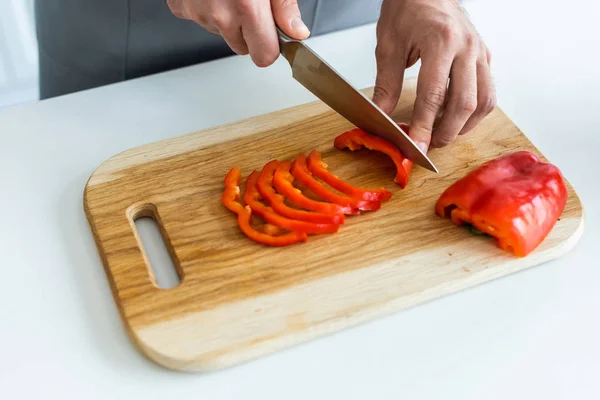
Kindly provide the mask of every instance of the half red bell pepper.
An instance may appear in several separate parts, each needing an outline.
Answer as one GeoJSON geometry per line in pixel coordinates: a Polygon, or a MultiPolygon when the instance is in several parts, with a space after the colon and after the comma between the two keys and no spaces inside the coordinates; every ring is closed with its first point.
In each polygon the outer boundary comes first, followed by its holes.
{"type": "Polygon", "coordinates": [[[344,181],[334,174],[327,170],[327,166],[322,160],[321,155],[317,150],[312,150],[307,159],[307,165],[309,170],[312,174],[340,192],[354,198],[372,201],[384,201],[389,199],[392,197],[392,193],[386,189],[368,190],[356,187],[344,181]]]}
{"type": "MultiPolygon", "coordinates": [[[[403,188],[406,187],[413,163],[403,155],[401,151],[394,145],[390,142],[378,136],[372,135],[359,128],[355,128],[345,132],[335,138],[334,143],[335,148],[340,150],[347,148],[353,151],[361,149],[363,146],[371,150],[379,151],[390,156],[397,168],[397,172],[394,181],[403,188]]],[[[409,127],[405,124],[398,124],[408,135],[409,127]]]]}
{"type": "Polygon", "coordinates": [[[262,203],[260,194],[257,188],[258,179],[261,174],[257,171],[253,171],[246,180],[246,189],[244,195],[244,200],[247,205],[251,207],[252,211],[263,218],[269,223],[291,231],[315,234],[320,234],[333,233],[337,232],[339,228],[339,224],[331,224],[315,223],[290,219],[278,214],[273,208],[262,203]]]}
{"type": "Polygon", "coordinates": [[[480,231],[497,238],[499,247],[519,257],[525,257],[530,253],[544,240],[555,224],[563,211],[567,200],[567,189],[561,173],[557,167],[551,164],[542,162],[535,154],[527,151],[519,151],[496,158],[484,164],[459,180],[445,190],[437,201],[435,209],[437,214],[443,217],[449,217],[458,225],[469,223],[480,231]]]}
{"type": "Polygon", "coordinates": [[[307,210],[311,210],[331,215],[348,214],[356,214],[358,211],[349,206],[341,206],[336,204],[314,200],[304,195],[301,190],[297,188],[293,185],[294,177],[290,172],[291,166],[291,161],[283,161],[277,167],[274,175],[273,184],[276,190],[286,198],[298,206],[307,210]]]}
{"type": "Polygon", "coordinates": [[[240,202],[240,189],[239,185],[242,178],[239,168],[232,168],[226,176],[225,181],[225,189],[222,198],[223,204],[230,210],[238,215],[238,224],[243,233],[250,239],[262,244],[278,247],[285,246],[300,242],[305,242],[307,239],[307,234],[299,232],[291,232],[277,236],[272,234],[274,230],[272,225],[266,224],[264,233],[252,228],[251,221],[252,212],[249,206],[243,206],[240,202]]]}
{"type": "Polygon", "coordinates": [[[308,168],[306,162],[306,157],[303,153],[296,157],[292,163],[291,172],[295,179],[296,179],[314,193],[323,199],[342,206],[348,206],[360,210],[378,210],[380,207],[380,201],[372,201],[353,198],[337,194],[328,189],[314,178],[308,168]]]}
{"type": "Polygon", "coordinates": [[[261,196],[268,201],[271,206],[276,212],[285,217],[298,220],[323,224],[344,224],[344,214],[330,214],[301,210],[290,207],[286,204],[283,196],[275,191],[273,184],[274,173],[280,162],[275,159],[266,164],[263,169],[258,180],[257,188],[261,196]]]}

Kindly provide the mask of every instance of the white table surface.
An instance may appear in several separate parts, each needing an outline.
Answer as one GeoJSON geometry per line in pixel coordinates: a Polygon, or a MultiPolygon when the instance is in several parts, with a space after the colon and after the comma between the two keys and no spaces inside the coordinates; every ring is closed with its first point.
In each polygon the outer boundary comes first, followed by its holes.
{"type": "MultiPolygon", "coordinates": [[[[82,192],[87,179],[97,165],[117,152],[136,146],[310,101],[315,98],[290,78],[289,68],[282,59],[269,69],[253,68],[248,58],[232,58],[50,100],[0,110],[0,297],[0,399],[84,399],[177,398],[220,399],[400,398],[439,399],[600,399],[600,264],[596,254],[600,243],[599,118],[600,112],[600,6],[592,1],[504,1],[477,1],[467,3],[468,10],[492,50],[500,106],[550,159],[559,166],[581,196],[586,210],[586,231],[576,248],[560,259],[237,367],[205,375],[170,372],[146,360],[134,349],[124,331],[82,209],[82,192]]],[[[373,25],[309,40],[312,46],[360,88],[373,85],[375,74],[373,25]]]]}

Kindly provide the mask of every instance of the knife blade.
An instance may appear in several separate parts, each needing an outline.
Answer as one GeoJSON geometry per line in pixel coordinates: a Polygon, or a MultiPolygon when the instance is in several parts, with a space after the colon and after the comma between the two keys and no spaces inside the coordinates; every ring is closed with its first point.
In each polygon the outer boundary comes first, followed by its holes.
{"type": "Polygon", "coordinates": [[[293,78],[338,113],[356,126],[370,133],[378,135],[394,143],[403,153],[406,157],[415,163],[433,172],[438,173],[437,169],[431,160],[421,151],[407,134],[386,114],[367,97],[353,86],[302,41],[291,38],[277,27],[281,53],[291,66],[293,78]]]}

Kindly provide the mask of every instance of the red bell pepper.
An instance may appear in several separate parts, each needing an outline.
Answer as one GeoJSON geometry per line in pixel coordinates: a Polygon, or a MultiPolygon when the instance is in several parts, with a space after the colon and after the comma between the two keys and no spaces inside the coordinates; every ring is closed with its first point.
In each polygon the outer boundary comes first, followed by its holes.
{"type": "Polygon", "coordinates": [[[257,188],[261,196],[268,201],[271,206],[276,212],[285,217],[298,220],[316,223],[327,224],[344,224],[344,214],[330,214],[307,211],[292,208],[287,205],[283,196],[275,191],[273,184],[274,173],[280,162],[275,159],[266,164],[263,169],[258,180],[257,188]]]}
{"type": "Polygon", "coordinates": [[[249,238],[261,244],[278,247],[285,246],[300,242],[305,242],[307,239],[307,234],[299,232],[290,232],[276,237],[273,233],[272,225],[265,224],[265,233],[259,231],[253,228],[251,224],[251,218],[252,212],[249,206],[244,207],[239,201],[240,197],[240,189],[241,175],[240,170],[236,168],[232,168],[226,176],[225,181],[225,189],[222,198],[223,204],[230,210],[238,215],[238,224],[245,235],[249,238]]]}
{"type": "Polygon", "coordinates": [[[295,179],[296,179],[314,193],[323,199],[342,206],[348,206],[360,210],[378,210],[380,207],[380,201],[371,201],[353,198],[336,194],[328,189],[314,178],[308,169],[306,162],[306,157],[303,153],[296,157],[292,163],[291,172],[295,179]]]}
{"type": "Polygon", "coordinates": [[[542,162],[536,155],[527,151],[519,151],[496,158],[484,164],[459,180],[445,190],[437,201],[435,209],[437,214],[443,217],[449,217],[458,225],[469,223],[480,231],[498,239],[498,246],[502,249],[510,252],[519,257],[525,257],[535,249],[545,238],[553,227],[563,211],[567,201],[567,189],[561,173],[557,167],[551,164],[542,162]]]}
{"type": "MultiPolygon", "coordinates": [[[[347,148],[353,151],[361,149],[363,146],[371,150],[379,151],[390,156],[397,168],[397,172],[394,181],[403,188],[406,187],[413,163],[403,155],[401,151],[394,145],[390,142],[378,136],[372,135],[359,128],[355,128],[345,132],[335,138],[334,143],[335,148],[340,150],[347,148]]],[[[405,124],[398,124],[408,135],[409,127],[405,124]]]]}
{"type": "Polygon", "coordinates": [[[336,204],[314,200],[304,195],[301,190],[293,186],[294,178],[290,172],[291,166],[291,161],[283,161],[277,167],[274,175],[273,184],[276,190],[286,198],[298,206],[308,210],[311,210],[326,214],[334,215],[343,214],[356,214],[358,211],[349,206],[341,206],[336,204]]]}
{"type": "Polygon", "coordinates": [[[251,207],[252,211],[263,218],[269,223],[291,231],[315,234],[336,233],[339,228],[339,224],[326,224],[301,221],[287,218],[277,213],[273,208],[262,203],[260,194],[257,188],[258,179],[261,174],[257,171],[253,171],[246,180],[246,189],[244,195],[244,202],[251,207]]]}
{"type": "Polygon", "coordinates": [[[372,201],[384,201],[389,199],[392,197],[392,193],[386,189],[368,190],[356,187],[344,181],[334,174],[327,170],[327,166],[322,160],[321,155],[317,150],[312,150],[307,159],[307,165],[309,170],[312,174],[340,192],[354,198],[372,201]]]}

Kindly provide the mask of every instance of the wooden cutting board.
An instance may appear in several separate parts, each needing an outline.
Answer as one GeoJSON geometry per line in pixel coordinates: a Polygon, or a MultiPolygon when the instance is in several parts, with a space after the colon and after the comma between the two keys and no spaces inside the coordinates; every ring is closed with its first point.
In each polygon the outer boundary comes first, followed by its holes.
{"type": "MultiPolygon", "coordinates": [[[[84,206],[125,327],[136,346],[152,360],[170,369],[200,371],[225,367],[323,335],[556,258],[573,247],[583,231],[583,208],[571,185],[565,211],[546,240],[528,257],[519,259],[498,249],[493,239],[473,235],[434,214],[434,203],[445,188],[485,161],[521,148],[541,154],[499,108],[491,114],[473,131],[446,148],[430,150],[430,156],[441,172],[437,175],[416,166],[406,189],[402,190],[392,182],[396,170],[386,155],[364,150],[357,153],[333,149],[333,138],[353,126],[319,101],[129,150],[106,161],[93,173],[85,189],[84,206]],[[220,203],[224,176],[232,166],[240,167],[244,176],[273,159],[285,160],[314,149],[320,150],[331,171],[359,186],[376,188],[384,186],[394,193],[379,211],[349,218],[336,235],[310,236],[307,243],[283,248],[270,248],[252,242],[239,231],[235,216],[220,203]],[[157,288],[133,222],[140,216],[153,216],[158,222],[182,282],[171,290],[157,288]]],[[[414,81],[407,81],[394,119],[409,122],[415,95],[414,81]]]]}

